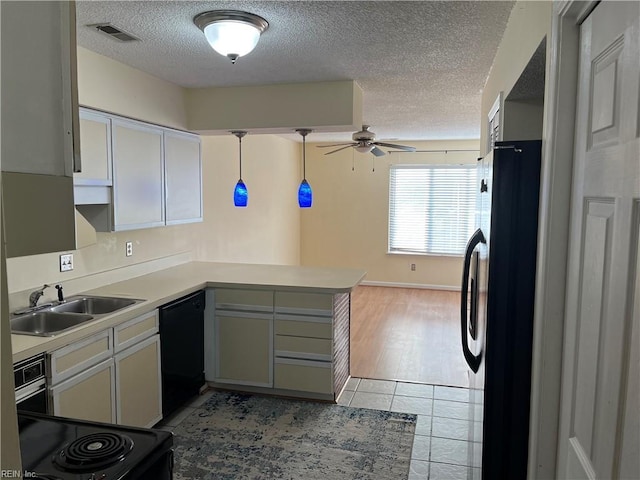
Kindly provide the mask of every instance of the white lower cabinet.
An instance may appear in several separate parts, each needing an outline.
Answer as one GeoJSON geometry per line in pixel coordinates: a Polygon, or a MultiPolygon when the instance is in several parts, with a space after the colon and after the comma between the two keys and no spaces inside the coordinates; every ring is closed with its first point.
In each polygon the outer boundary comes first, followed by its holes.
{"type": "Polygon", "coordinates": [[[118,424],[140,427],[149,427],[154,425],[162,419],[160,357],[160,336],[157,334],[115,355],[116,413],[116,420],[118,424]]]}
{"type": "Polygon", "coordinates": [[[327,394],[333,393],[333,382],[332,367],[330,362],[305,360],[292,358],[275,357],[274,387],[276,388],[299,391],[327,394]]]}
{"type": "Polygon", "coordinates": [[[267,387],[271,387],[273,383],[272,365],[271,361],[273,348],[272,342],[273,314],[250,312],[224,311],[216,311],[215,323],[216,333],[216,382],[267,387]]]}
{"type": "Polygon", "coordinates": [[[273,387],[273,292],[265,290],[227,289],[216,289],[215,296],[214,336],[215,340],[214,355],[215,359],[214,380],[221,383],[266,387],[273,387]]]}
{"type": "Polygon", "coordinates": [[[283,389],[323,394],[334,394],[333,345],[333,296],[328,294],[288,292],[275,292],[275,339],[274,362],[274,387],[283,389]]]}
{"type": "Polygon", "coordinates": [[[160,337],[158,333],[158,312],[155,310],[49,353],[49,397],[51,414],[73,418],[142,427],[151,427],[162,419],[160,353],[160,337]]]}
{"type": "Polygon", "coordinates": [[[216,383],[256,387],[277,389],[279,394],[328,400],[335,400],[349,377],[349,293],[327,293],[220,288],[208,294],[214,298],[215,309],[212,336],[215,340],[209,354],[212,364],[208,371],[214,372],[208,379],[216,383]]]}
{"type": "Polygon", "coordinates": [[[115,388],[115,369],[114,360],[110,358],[76,375],[61,383],[50,388],[50,396],[52,403],[54,415],[92,421],[111,423],[116,422],[115,388]]]}
{"type": "Polygon", "coordinates": [[[332,354],[333,350],[332,333],[332,318],[328,317],[278,313],[278,307],[276,307],[275,322],[274,379],[274,387],[284,389],[325,394],[333,394],[333,373],[332,354]]]}

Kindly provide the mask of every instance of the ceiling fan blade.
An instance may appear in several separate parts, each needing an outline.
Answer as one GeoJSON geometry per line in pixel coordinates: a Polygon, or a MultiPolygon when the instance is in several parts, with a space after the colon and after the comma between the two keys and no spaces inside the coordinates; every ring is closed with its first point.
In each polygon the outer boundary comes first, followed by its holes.
{"type": "Polygon", "coordinates": [[[325,153],[325,155],[327,155],[338,152],[339,151],[344,150],[344,149],[352,147],[355,144],[349,144],[347,145],[342,147],[338,149],[325,153]]]}
{"type": "Polygon", "coordinates": [[[382,150],[376,146],[375,145],[371,151],[372,154],[379,157],[379,156],[383,156],[387,154],[382,150]]]}
{"type": "Polygon", "coordinates": [[[343,146],[347,145],[350,146],[355,144],[353,143],[338,143],[340,144],[322,145],[315,145],[319,148],[325,148],[330,147],[343,146]]]}
{"type": "Polygon", "coordinates": [[[402,145],[392,144],[380,142],[375,142],[373,143],[377,145],[395,149],[411,152],[415,152],[416,148],[414,147],[402,145]]]}

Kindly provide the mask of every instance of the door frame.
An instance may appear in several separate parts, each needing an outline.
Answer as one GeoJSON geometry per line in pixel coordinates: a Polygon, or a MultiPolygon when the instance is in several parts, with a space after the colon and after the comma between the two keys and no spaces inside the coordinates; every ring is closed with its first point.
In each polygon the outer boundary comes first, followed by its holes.
{"type": "Polygon", "coordinates": [[[565,302],[574,147],[576,102],[580,45],[580,24],[599,2],[592,0],[584,1],[570,0],[554,2],[551,23],[550,39],[547,44],[547,60],[544,114],[541,191],[539,213],[538,251],[533,346],[528,478],[556,478],[562,367],[565,314],[565,302]]]}

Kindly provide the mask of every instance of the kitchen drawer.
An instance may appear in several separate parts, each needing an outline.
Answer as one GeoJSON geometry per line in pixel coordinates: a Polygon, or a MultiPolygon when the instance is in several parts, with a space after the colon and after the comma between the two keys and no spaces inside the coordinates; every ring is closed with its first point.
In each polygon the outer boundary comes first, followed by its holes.
{"type": "Polygon", "coordinates": [[[333,304],[333,295],[329,294],[306,293],[288,292],[275,292],[275,300],[276,312],[286,313],[328,316],[332,316],[333,304]]]}
{"type": "Polygon", "coordinates": [[[333,394],[332,373],[331,364],[327,362],[316,362],[312,361],[284,359],[276,358],[274,368],[274,387],[282,389],[309,392],[328,394],[333,394]]]}
{"type": "Polygon", "coordinates": [[[300,337],[332,339],[332,327],[331,318],[325,317],[306,317],[280,314],[276,314],[275,325],[275,331],[276,335],[284,335],[300,337]]]}
{"type": "Polygon", "coordinates": [[[114,344],[115,352],[119,352],[157,333],[159,324],[158,315],[158,311],[155,310],[146,314],[142,315],[124,323],[114,327],[114,344]]]}
{"type": "Polygon", "coordinates": [[[330,339],[310,338],[291,336],[275,335],[275,356],[280,357],[305,358],[309,359],[331,361],[332,343],[330,339]]]}
{"type": "Polygon", "coordinates": [[[49,364],[49,376],[51,380],[50,384],[54,385],[100,362],[112,356],[114,350],[113,345],[112,329],[106,329],[106,330],[85,339],[66,346],[51,353],[49,364]]]}
{"type": "Polygon", "coordinates": [[[269,312],[273,312],[273,292],[264,290],[227,289],[215,289],[215,309],[225,309],[249,311],[269,312]]]}

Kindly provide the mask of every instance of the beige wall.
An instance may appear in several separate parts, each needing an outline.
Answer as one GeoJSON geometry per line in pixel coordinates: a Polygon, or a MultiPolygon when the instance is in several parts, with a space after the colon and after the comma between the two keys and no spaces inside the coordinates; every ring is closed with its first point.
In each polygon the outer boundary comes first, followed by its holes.
{"type": "MultiPolygon", "coordinates": [[[[230,135],[203,138],[204,223],[200,223],[114,233],[97,233],[97,244],[74,251],[74,271],[59,273],[59,252],[7,260],[10,308],[26,305],[28,291],[45,283],[62,283],[68,296],[82,289],[82,278],[101,272],[119,272],[128,276],[134,267],[180,254],[180,259],[265,263],[294,264],[299,263],[299,211],[294,207],[299,168],[299,147],[292,141],[272,136],[247,136],[243,142],[245,163],[243,173],[250,192],[250,206],[244,210],[233,207],[232,192],[237,179],[237,139],[230,135]],[[134,253],[132,257],[125,257],[126,241],[133,241],[134,253]]],[[[79,100],[83,105],[175,128],[185,128],[186,120],[183,89],[79,47],[79,100]]],[[[55,298],[55,289],[49,289],[45,298],[55,298]]],[[[118,277],[110,274],[112,280],[118,277]]]]}
{"type": "Polygon", "coordinates": [[[475,163],[478,155],[478,140],[457,141],[405,142],[422,150],[473,150],[469,152],[429,153],[395,153],[375,159],[375,172],[372,171],[372,155],[357,153],[351,148],[328,156],[313,144],[308,144],[307,157],[307,178],[313,189],[313,207],[301,212],[301,264],[311,266],[341,266],[367,269],[366,281],[400,284],[412,284],[441,287],[456,287],[460,284],[462,257],[451,257],[387,254],[388,222],[388,190],[389,166],[394,163],[475,163]],[[416,271],[410,271],[409,263],[416,263],[416,271]],[[355,172],[351,168],[355,162],[355,172]]]}
{"type": "MultiPolygon", "coordinates": [[[[518,1],[512,11],[504,35],[497,52],[488,78],[483,90],[481,116],[481,137],[480,142],[482,154],[486,154],[487,122],[487,116],[500,92],[504,92],[504,98],[506,98],[518,79],[542,40],[549,35],[551,28],[552,11],[553,1],[518,1]]],[[[547,47],[551,44],[547,41],[547,47]]]]}
{"type": "Polygon", "coordinates": [[[141,120],[186,130],[187,124],[187,116],[185,104],[185,89],[162,80],[84,48],[77,47],[79,104],[141,120]]]}
{"type": "Polygon", "coordinates": [[[264,134],[281,133],[291,133],[293,128],[309,128],[326,131],[349,131],[360,126],[362,122],[362,90],[354,80],[343,81],[235,87],[187,89],[188,125],[190,129],[211,133],[225,133],[230,130],[247,129],[264,134]]]}
{"type": "Polygon", "coordinates": [[[536,140],[542,138],[543,131],[543,119],[544,107],[543,103],[538,101],[534,102],[512,101],[506,100],[504,107],[503,130],[503,140],[536,140]]]}
{"type": "Polygon", "coordinates": [[[204,171],[205,229],[202,233],[200,259],[211,261],[284,264],[297,265],[300,259],[299,233],[300,227],[300,214],[297,202],[297,191],[300,167],[300,144],[272,135],[248,135],[242,141],[243,153],[242,176],[248,190],[249,199],[247,208],[238,208],[233,205],[233,191],[239,175],[237,138],[231,135],[214,137],[203,137],[205,167],[204,171]]]}

